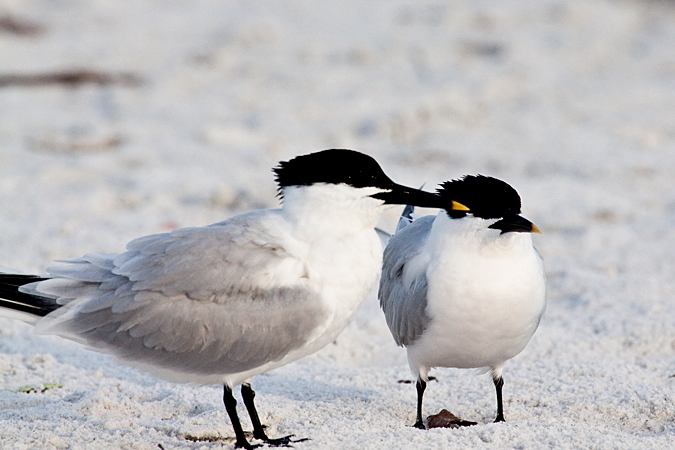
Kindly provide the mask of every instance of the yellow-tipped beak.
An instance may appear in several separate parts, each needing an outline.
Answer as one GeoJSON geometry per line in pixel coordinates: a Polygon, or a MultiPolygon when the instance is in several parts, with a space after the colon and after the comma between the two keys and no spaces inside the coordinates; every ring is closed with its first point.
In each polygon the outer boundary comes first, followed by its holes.
{"type": "Polygon", "coordinates": [[[542,232],[536,225],[532,224],[532,233],[542,234],[542,232]]]}
{"type": "Polygon", "coordinates": [[[470,211],[470,209],[464,205],[458,202],[454,201],[452,201],[452,210],[463,211],[470,211]]]}

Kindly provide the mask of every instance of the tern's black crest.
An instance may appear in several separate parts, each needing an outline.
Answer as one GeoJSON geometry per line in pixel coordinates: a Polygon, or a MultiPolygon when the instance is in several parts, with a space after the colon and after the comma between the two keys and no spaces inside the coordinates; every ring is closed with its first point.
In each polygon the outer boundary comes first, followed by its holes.
{"type": "Polygon", "coordinates": [[[378,187],[388,189],[392,187],[394,183],[384,173],[380,166],[372,157],[356,151],[343,149],[330,149],[296,157],[288,161],[281,162],[274,170],[279,189],[290,186],[308,186],[316,183],[345,184],[358,188],[367,187],[378,187]]]}
{"type": "MultiPolygon", "coordinates": [[[[438,189],[438,193],[442,198],[459,202],[470,209],[470,213],[477,217],[488,219],[502,218],[508,215],[521,213],[521,201],[517,192],[507,183],[497,179],[481,175],[467,175],[459,179],[447,181],[438,189]]],[[[460,218],[465,216],[467,212],[454,210],[446,208],[448,215],[454,218],[460,218]]]]}

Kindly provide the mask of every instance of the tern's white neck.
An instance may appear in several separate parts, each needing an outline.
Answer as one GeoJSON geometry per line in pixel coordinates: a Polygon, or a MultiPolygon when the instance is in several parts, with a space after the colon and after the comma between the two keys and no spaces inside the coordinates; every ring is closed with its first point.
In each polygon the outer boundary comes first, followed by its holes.
{"type": "Polygon", "coordinates": [[[297,224],[298,227],[311,229],[318,226],[324,229],[373,229],[376,225],[383,210],[383,202],[369,196],[384,191],[375,187],[357,188],[342,184],[322,184],[307,186],[299,186],[287,187],[283,189],[283,201],[282,212],[289,222],[297,224]]]}
{"type": "Polygon", "coordinates": [[[530,233],[523,233],[513,232],[501,234],[500,230],[487,228],[498,219],[482,219],[470,216],[458,219],[451,219],[445,211],[440,211],[433,225],[430,237],[427,244],[431,252],[440,254],[446,251],[446,247],[450,247],[486,257],[492,256],[496,257],[503,256],[513,257],[515,253],[529,254],[532,250],[532,239],[530,233]]]}

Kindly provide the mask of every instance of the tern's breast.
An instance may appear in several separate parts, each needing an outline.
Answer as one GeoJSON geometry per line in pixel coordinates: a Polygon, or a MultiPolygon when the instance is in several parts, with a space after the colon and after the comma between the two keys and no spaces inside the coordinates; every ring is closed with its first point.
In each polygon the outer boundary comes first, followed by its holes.
{"type": "Polygon", "coordinates": [[[501,255],[456,251],[430,265],[428,272],[429,284],[427,313],[432,320],[423,336],[409,348],[410,356],[422,365],[466,368],[495,366],[515,356],[524,349],[537,327],[545,306],[545,286],[542,264],[532,246],[529,252],[512,252],[501,255]]]}
{"type": "Polygon", "coordinates": [[[379,239],[373,229],[364,232],[349,234],[337,239],[331,239],[324,242],[314,250],[311,265],[313,274],[320,283],[323,289],[324,302],[334,311],[333,322],[327,331],[329,341],[332,341],[354,316],[366,297],[372,289],[381,267],[382,255],[382,247],[379,239]]]}

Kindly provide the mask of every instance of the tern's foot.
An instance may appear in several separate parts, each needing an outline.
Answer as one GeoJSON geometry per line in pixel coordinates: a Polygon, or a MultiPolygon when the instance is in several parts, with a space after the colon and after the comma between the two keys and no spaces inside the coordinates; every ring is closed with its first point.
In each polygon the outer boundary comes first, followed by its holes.
{"type": "Polygon", "coordinates": [[[432,415],[427,418],[428,428],[456,428],[468,426],[472,426],[477,424],[476,422],[468,421],[464,420],[448,411],[444,409],[436,415],[432,415]]]}
{"type": "Polygon", "coordinates": [[[291,437],[295,435],[291,434],[280,438],[271,439],[266,436],[262,439],[266,444],[272,447],[291,447],[291,441],[292,443],[291,437]]]}
{"type": "Polygon", "coordinates": [[[418,421],[417,420],[413,426],[413,427],[424,430],[426,427],[423,421],[419,420],[418,421]]]}
{"type": "Polygon", "coordinates": [[[494,421],[494,423],[505,422],[505,420],[504,416],[500,414],[501,415],[498,415],[494,421]]]}
{"type": "Polygon", "coordinates": [[[265,442],[265,444],[271,447],[290,447],[290,448],[294,447],[290,444],[297,443],[306,441],[310,440],[308,438],[294,439],[290,439],[296,435],[291,434],[280,438],[273,438],[275,439],[270,438],[265,435],[257,437],[255,438],[261,440],[265,442]]]}

